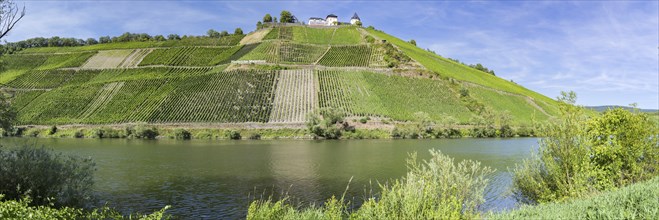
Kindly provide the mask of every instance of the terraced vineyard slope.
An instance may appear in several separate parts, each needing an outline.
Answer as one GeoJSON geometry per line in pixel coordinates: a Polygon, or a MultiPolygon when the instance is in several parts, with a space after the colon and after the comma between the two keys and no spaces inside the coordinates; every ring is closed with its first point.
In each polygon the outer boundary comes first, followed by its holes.
{"type": "Polygon", "coordinates": [[[134,123],[139,122],[165,124],[191,123],[201,127],[228,124],[232,126],[248,125],[299,126],[305,122],[307,113],[326,107],[342,109],[352,118],[369,116],[396,122],[415,120],[415,113],[423,112],[436,122],[452,116],[461,125],[473,125],[473,120],[485,111],[497,114],[508,114],[515,125],[528,125],[533,120],[546,120],[557,114],[556,101],[508,81],[449,60],[380,31],[347,25],[335,27],[309,27],[301,25],[277,25],[244,35],[230,35],[219,38],[191,37],[176,40],[111,43],[77,47],[54,47],[32,48],[0,57],[3,67],[0,71],[0,85],[10,98],[13,106],[19,110],[18,125],[109,124],[134,123]]]}

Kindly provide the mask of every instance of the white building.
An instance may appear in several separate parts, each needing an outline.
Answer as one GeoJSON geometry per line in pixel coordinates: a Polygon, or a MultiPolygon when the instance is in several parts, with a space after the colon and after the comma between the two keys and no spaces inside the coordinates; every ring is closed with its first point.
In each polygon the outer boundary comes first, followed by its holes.
{"type": "Polygon", "coordinates": [[[338,16],[337,16],[333,14],[329,14],[331,15],[327,15],[326,19],[325,19],[328,26],[331,26],[338,25],[338,16]]]}
{"type": "Polygon", "coordinates": [[[311,17],[309,20],[308,25],[313,26],[327,26],[327,21],[326,23],[325,19],[315,17],[311,17]]]}
{"type": "MultiPolygon", "coordinates": [[[[342,24],[349,24],[347,23],[343,23],[338,21],[338,16],[337,16],[333,14],[328,14],[325,19],[317,17],[313,17],[309,18],[308,25],[311,26],[334,26],[342,24]]],[[[350,24],[355,25],[358,21],[361,22],[360,18],[359,17],[355,12],[350,21],[350,24]]]]}
{"type": "Polygon", "coordinates": [[[357,25],[355,24],[359,21],[360,23],[361,21],[359,17],[356,13],[357,12],[355,12],[350,21],[350,24],[355,25],[357,25]]]}

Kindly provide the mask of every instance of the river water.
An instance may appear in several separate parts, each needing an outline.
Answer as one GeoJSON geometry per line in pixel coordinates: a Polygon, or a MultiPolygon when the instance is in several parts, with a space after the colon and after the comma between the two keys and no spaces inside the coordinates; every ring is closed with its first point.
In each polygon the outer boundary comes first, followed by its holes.
{"type": "Polygon", "coordinates": [[[97,165],[95,176],[95,187],[101,201],[124,212],[150,212],[168,205],[173,207],[166,212],[182,218],[201,219],[229,219],[244,218],[250,201],[257,198],[287,194],[296,202],[320,204],[333,195],[340,197],[351,179],[347,195],[352,204],[359,204],[371,189],[377,190],[377,183],[401,177],[406,173],[405,161],[409,153],[417,152],[420,160],[430,158],[429,149],[437,149],[457,160],[472,159],[497,170],[490,178],[490,183],[485,194],[486,203],[479,208],[484,211],[497,211],[514,208],[517,203],[510,192],[511,176],[507,170],[531,155],[531,150],[537,147],[537,138],[493,139],[384,140],[349,140],[327,141],[301,140],[219,141],[199,141],[103,139],[24,139],[1,139],[0,144],[13,145],[26,143],[46,146],[59,152],[93,158],[97,165]]]}

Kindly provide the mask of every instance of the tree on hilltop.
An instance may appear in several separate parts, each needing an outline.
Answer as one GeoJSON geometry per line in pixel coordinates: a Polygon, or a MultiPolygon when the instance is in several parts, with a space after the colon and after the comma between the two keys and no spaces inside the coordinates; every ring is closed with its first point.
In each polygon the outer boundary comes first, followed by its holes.
{"type": "Polygon", "coordinates": [[[220,37],[228,36],[229,35],[227,31],[225,29],[224,31],[220,32],[220,37]]]}
{"type": "Polygon", "coordinates": [[[272,22],[273,20],[272,16],[270,14],[266,14],[263,19],[263,22],[267,23],[268,22],[272,22]]]}
{"type": "Polygon", "coordinates": [[[293,23],[293,16],[291,12],[284,10],[280,13],[280,22],[283,23],[293,23]]]}
{"type": "Polygon", "coordinates": [[[220,37],[220,33],[214,30],[214,29],[210,29],[207,31],[207,35],[212,38],[218,38],[220,37]]]}
{"type": "Polygon", "coordinates": [[[234,32],[235,35],[243,35],[243,30],[240,28],[236,28],[234,32]]]}

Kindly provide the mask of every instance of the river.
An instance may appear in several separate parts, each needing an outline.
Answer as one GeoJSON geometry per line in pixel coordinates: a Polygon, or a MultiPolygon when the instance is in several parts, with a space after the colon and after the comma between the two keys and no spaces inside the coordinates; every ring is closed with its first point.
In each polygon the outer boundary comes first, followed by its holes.
{"type": "Polygon", "coordinates": [[[347,195],[352,204],[359,204],[370,189],[377,189],[377,183],[401,177],[406,173],[405,161],[409,153],[417,152],[420,159],[430,158],[429,149],[437,149],[459,161],[465,159],[476,160],[497,170],[490,178],[491,182],[485,193],[486,203],[479,208],[484,211],[497,211],[514,208],[517,203],[510,193],[511,175],[507,170],[529,156],[532,149],[536,147],[538,138],[490,139],[384,140],[348,140],[326,141],[302,140],[216,141],[135,140],[121,139],[55,139],[13,138],[0,140],[3,145],[13,145],[26,143],[47,146],[59,152],[93,158],[97,165],[95,176],[95,188],[101,201],[124,212],[150,212],[168,205],[173,207],[166,213],[185,218],[199,219],[218,218],[229,219],[244,218],[248,205],[255,198],[289,194],[295,202],[320,204],[333,195],[341,196],[352,176],[347,195]]]}

